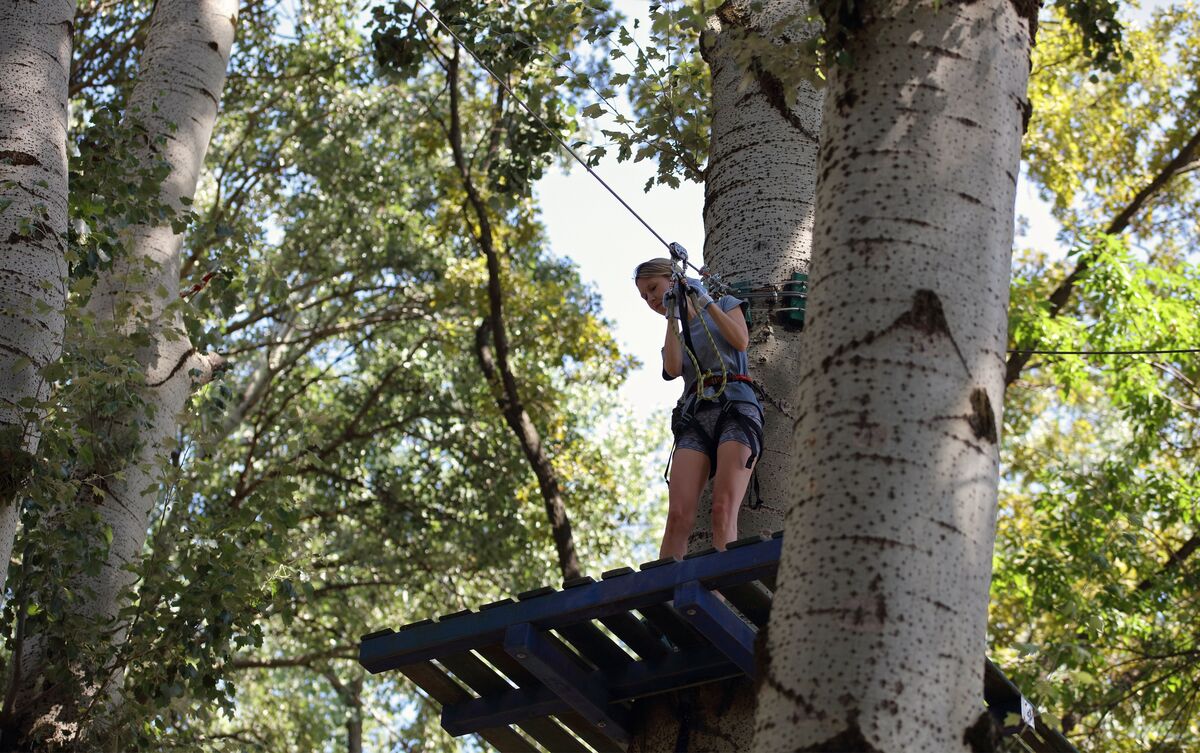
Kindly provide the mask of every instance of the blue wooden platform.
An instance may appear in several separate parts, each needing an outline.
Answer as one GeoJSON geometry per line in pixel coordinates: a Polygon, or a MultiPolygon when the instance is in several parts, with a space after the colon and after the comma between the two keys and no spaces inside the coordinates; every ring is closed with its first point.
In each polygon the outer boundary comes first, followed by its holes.
{"type": "MultiPolygon", "coordinates": [[[[565,582],[561,591],[546,586],[483,606],[362,636],[359,663],[371,673],[399,670],[442,707],[442,726],[453,735],[476,734],[502,753],[624,751],[631,735],[630,708],[635,699],[703,684],[756,675],[754,643],[759,630],[767,625],[782,543],[779,532],[773,537],[751,537],[732,543],[726,552],[704,551],[682,560],[661,560],[605,572],[599,582],[588,576],[565,582]]],[[[989,660],[983,696],[997,719],[1033,753],[1075,753],[1068,742],[1040,721],[1012,683],[989,660]]]]}

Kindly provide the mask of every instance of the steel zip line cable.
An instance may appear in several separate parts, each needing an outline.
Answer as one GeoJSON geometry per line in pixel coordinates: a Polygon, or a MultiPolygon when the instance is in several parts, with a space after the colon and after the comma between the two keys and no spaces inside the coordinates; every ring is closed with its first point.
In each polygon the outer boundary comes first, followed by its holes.
{"type": "Polygon", "coordinates": [[[1028,349],[1011,349],[1006,352],[1011,354],[1022,353],[1045,355],[1146,355],[1169,354],[1183,354],[1200,353],[1200,348],[1183,348],[1181,349],[1159,349],[1137,350],[1050,350],[1028,349]]]}
{"type": "Polygon", "coordinates": [[[671,245],[628,203],[570,146],[538,115],[488,66],[463,41],[430,7],[420,0],[413,1],[422,8],[483,68],[504,90],[512,98],[530,115],[631,214],[661,243],[669,249],[671,245]]]}

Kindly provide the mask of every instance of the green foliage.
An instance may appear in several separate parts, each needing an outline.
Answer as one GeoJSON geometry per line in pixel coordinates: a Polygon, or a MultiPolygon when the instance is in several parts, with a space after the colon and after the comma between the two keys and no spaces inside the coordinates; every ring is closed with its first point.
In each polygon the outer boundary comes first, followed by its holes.
{"type": "MultiPolygon", "coordinates": [[[[353,660],[358,635],[556,580],[557,568],[538,488],[474,359],[474,334],[485,309],[485,273],[461,210],[466,196],[446,150],[444,73],[428,48],[414,62],[417,75],[380,75],[351,6],[333,1],[305,3],[294,17],[287,7],[250,5],[244,12],[207,167],[192,205],[181,213],[151,201],[165,166],[136,157],[137,126],[120,115],[147,7],[85,5],[83,26],[102,36],[79,45],[90,58],[76,67],[106,83],[80,89],[71,185],[73,271],[65,357],[47,375],[53,385],[40,447],[23,490],[22,526],[5,609],[6,672],[27,635],[42,635],[56,653],[44,679],[88,692],[72,750],[314,750],[327,748],[355,723],[379,747],[418,743],[422,749],[468,747],[440,732],[435,714],[401,677],[365,678],[353,660]],[[139,405],[149,312],[131,306],[119,320],[120,331],[103,331],[85,309],[96,279],[123,256],[123,229],[148,219],[190,224],[180,276],[186,299],[169,302],[196,348],[220,350],[230,367],[193,396],[169,464],[152,470],[160,493],[126,607],[110,621],[81,618],[74,606],[94,581],[112,538],[88,502],[141,441],[140,426],[111,420],[139,405]],[[109,706],[106,690],[87,687],[107,678],[115,682],[123,703],[109,706]]],[[[464,58],[469,85],[461,103],[474,174],[487,196],[502,249],[512,360],[527,406],[563,482],[581,558],[590,570],[636,557],[629,552],[661,522],[641,512],[652,452],[666,423],[621,414],[612,399],[631,363],[612,342],[595,292],[583,287],[573,266],[550,253],[528,196],[530,184],[555,157],[553,143],[464,58]]],[[[487,3],[437,6],[567,139],[582,88],[558,87],[550,57],[592,33],[599,49],[611,18],[603,4],[530,5],[514,18],[487,3]]],[[[582,63],[589,76],[605,64],[599,51],[582,63]]],[[[447,37],[423,22],[444,55],[447,37]]],[[[152,270],[129,270],[132,287],[152,270]]]]}
{"type": "Polygon", "coordinates": [[[1133,52],[1123,49],[1124,26],[1118,18],[1119,4],[1113,0],[1066,0],[1055,5],[1077,30],[1083,51],[1097,69],[1110,73],[1115,73],[1121,70],[1123,64],[1134,60],[1133,52]]]}
{"type": "MultiPolygon", "coordinates": [[[[503,117],[495,124],[479,155],[487,173],[489,189],[498,195],[517,197],[530,195],[533,185],[551,162],[559,140],[569,139],[576,92],[605,70],[604,52],[615,21],[606,2],[527,3],[523,6],[456,0],[449,2],[430,2],[430,7],[458,38],[534,112],[534,116],[512,103],[505,109],[505,92],[496,89],[493,109],[503,110],[503,117]],[[573,78],[556,75],[558,67],[573,56],[563,50],[573,49],[577,29],[591,48],[574,63],[578,70],[573,78]]],[[[390,9],[378,6],[373,9],[374,25],[372,40],[376,63],[391,72],[396,80],[408,80],[434,64],[440,53],[431,53],[427,41],[453,40],[449,33],[417,5],[400,1],[390,9]]],[[[486,110],[471,113],[471,120],[489,119],[486,110]]]]}
{"type": "MultiPolygon", "coordinates": [[[[1200,685],[1200,649],[1195,642],[1194,613],[1200,577],[1193,555],[1198,528],[1195,504],[1200,488],[1195,449],[1200,443],[1200,368],[1194,354],[1037,356],[1007,395],[1005,461],[991,616],[993,653],[1024,689],[1062,723],[1083,750],[1187,750],[1200,743],[1196,687],[1200,685]]],[[[1200,324],[1194,314],[1200,294],[1200,266],[1195,255],[1197,183],[1190,172],[1174,176],[1118,235],[1114,223],[1198,127],[1190,56],[1199,18],[1193,5],[1161,10],[1145,29],[1126,29],[1124,39],[1134,59],[1120,69],[1093,75],[1086,47],[1068,28],[1045,25],[1035,55],[1033,81],[1034,117],[1026,142],[1029,173],[1040,186],[1074,251],[1060,262],[1035,249],[1018,258],[1010,312],[1012,342],[1048,349],[1109,351],[1195,348],[1200,341],[1200,324]],[[1062,314],[1051,318],[1050,294],[1072,270],[1083,270],[1062,314]]]]}
{"type": "MultiPolygon", "coordinates": [[[[607,88],[627,87],[633,117],[626,116],[624,109],[610,104],[607,109],[615,123],[600,130],[615,148],[620,161],[654,159],[657,164],[657,176],[645,186],[647,191],[654,183],[677,187],[681,179],[703,182],[711,118],[708,67],[701,56],[701,40],[707,17],[704,3],[687,2],[675,4],[651,3],[649,37],[643,44],[634,38],[641,21],[635,20],[632,29],[620,26],[617,36],[618,46],[611,55],[624,70],[611,76],[607,88]]],[[[606,100],[613,96],[606,92],[606,100]]]]}
{"type": "MultiPolygon", "coordinates": [[[[68,239],[70,274],[73,279],[92,277],[101,269],[109,269],[113,259],[124,255],[123,230],[132,225],[154,223],[171,223],[177,232],[182,232],[194,218],[190,212],[181,211],[162,202],[158,195],[160,185],[169,173],[170,166],[162,159],[147,163],[144,158],[145,130],[134,118],[123,118],[111,105],[103,105],[91,111],[85,110],[77,126],[73,153],[69,162],[70,208],[71,220],[68,239]]],[[[155,144],[154,152],[162,145],[155,144]]]]}

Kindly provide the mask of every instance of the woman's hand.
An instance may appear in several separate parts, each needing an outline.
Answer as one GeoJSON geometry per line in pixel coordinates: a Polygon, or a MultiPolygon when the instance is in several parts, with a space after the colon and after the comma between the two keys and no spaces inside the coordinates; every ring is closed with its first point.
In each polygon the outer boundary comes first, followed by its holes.
{"type": "Polygon", "coordinates": [[[681,283],[686,286],[687,293],[695,297],[697,310],[704,311],[714,300],[699,280],[692,278],[684,278],[681,283]]]}
{"type": "Polygon", "coordinates": [[[676,287],[671,287],[663,296],[661,302],[662,311],[659,312],[669,319],[673,317],[678,318],[676,287]]]}

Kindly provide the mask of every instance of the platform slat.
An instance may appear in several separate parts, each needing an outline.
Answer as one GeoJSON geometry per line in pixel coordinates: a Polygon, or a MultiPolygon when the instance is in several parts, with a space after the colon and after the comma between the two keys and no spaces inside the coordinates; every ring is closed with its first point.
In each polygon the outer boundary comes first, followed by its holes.
{"type": "Polygon", "coordinates": [[[541,683],[535,677],[516,662],[505,652],[500,644],[495,644],[475,650],[478,654],[515,684],[523,688],[535,687],[541,683]]]}
{"type": "Polygon", "coordinates": [[[771,537],[761,534],[756,534],[741,538],[727,544],[727,550],[734,549],[753,544],[757,544],[769,540],[771,537]]]}
{"type": "Polygon", "coordinates": [[[576,712],[569,711],[555,715],[560,721],[599,753],[626,753],[627,745],[616,742],[607,736],[600,730],[576,712]]]}
{"type": "Polygon", "coordinates": [[[670,606],[666,604],[656,604],[648,607],[644,607],[639,610],[649,623],[666,636],[673,645],[681,649],[693,649],[708,645],[705,639],[684,619],[670,606]]]}
{"type": "Polygon", "coordinates": [[[400,668],[401,672],[439,704],[457,703],[471,696],[466,690],[441,670],[430,662],[423,662],[415,665],[410,665],[400,668]]]}
{"type": "MultiPolygon", "coordinates": [[[[563,705],[559,702],[543,715],[555,714],[562,724],[588,744],[602,753],[614,753],[625,750],[622,746],[616,745],[597,728],[577,713],[569,711],[559,713],[563,705]]],[[[478,653],[504,675],[524,689],[535,689],[546,690],[541,682],[504,651],[499,644],[479,649],[478,653]]]]}
{"type": "Polygon", "coordinates": [[[557,632],[584,658],[590,662],[596,669],[606,669],[623,665],[634,661],[627,652],[611,640],[591,622],[584,622],[558,628],[557,632]]]}
{"type": "MultiPolygon", "coordinates": [[[[470,695],[452,679],[429,661],[401,668],[402,673],[444,708],[470,699],[470,695]]],[[[477,729],[474,733],[502,753],[539,753],[537,748],[517,732],[506,726],[477,729]]]]}
{"type": "Polygon", "coordinates": [[[557,590],[551,586],[546,586],[519,593],[516,598],[520,601],[526,601],[535,598],[553,593],[557,590]]]}
{"type": "Polygon", "coordinates": [[[638,569],[644,571],[660,567],[677,564],[678,562],[682,561],[681,558],[675,557],[665,557],[661,558],[641,564],[638,569]]]}
{"type": "Polygon", "coordinates": [[[652,630],[634,615],[628,612],[624,612],[600,618],[600,622],[611,631],[643,660],[659,660],[670,654],[670,649],[662,640],[660,634],[652,630]]]}
{"type": "MultiPolygon", "coordinates": [[[[439,659],[456,677],[482,697],[495,696],[511,690],[509,683],[475,656],[468,651],[439,659]]],[[[528,719],[517,725],[538,743],[550,751],[568,753],[589,753],[583,744],[554,720],[546,717],[528,719]]]]}
{"type": "Polygon", "coordinates": [[[720,593],[740,612],[760,629],[768,624],[772,599],[770,591],[763,585],[757,581],[739,584],[720,589],[720,593]]]}
{"type": "Polygon", "coordinates": [[[586,658],[578,653],[570,646],[556,635],[548,632],[543,633],[544,638],[556,648],[564,654],[573,665],[582,672],[589,673],[598,668],[586,658]]]}
{"type": "MultiPolygon", "coordinates": [[[[689,654],[671,654],[662,662],[635,662],[618,672],[606,676],[611,701],[618,702],[741,676],[742,672],[718,652],[710,648],[689,654]]],[[[535,716],[570,712],[570,706],[548,687],[539,686],[506,691],[498,696],[469,700],[443,711],[443,724],[448,720],[464,729],[473,729],[482,725],[514,724],[535,716]]]]}

